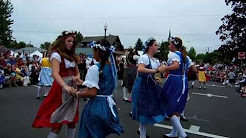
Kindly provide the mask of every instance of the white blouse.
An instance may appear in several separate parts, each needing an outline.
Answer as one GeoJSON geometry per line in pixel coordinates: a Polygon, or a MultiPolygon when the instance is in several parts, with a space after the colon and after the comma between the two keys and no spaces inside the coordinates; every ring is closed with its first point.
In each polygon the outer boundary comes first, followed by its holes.
{"type": "MultiPolygon", "coordinates": [[[[143,64],[147,66],[148,64],[149,66],[149,58],[147,54],[145,54],[141,56],[140,57],[138,60],[138,65],[141,64],[143,64]]],[[[155,59],[152,59],[150,58],[152,69],[156,69],[160,66],[160,62],[154,58],[155,59]]]]}
{"type": "MultiPolygon", "coordinates": [[[[170,65],[175,61],[179,63],[180,64],[181,64],[180,61],[181,61],[179,56],[174,52],[169,52],[168,57],[167,63],[170,65]]],[[[188,68],[190,68],[193,64],[194,66],[194,64],[190,58],[191,57],[187,56],[188,62],[188,68]]]]}
{"type": "Polygon", "coordinates": [[[98,90],[100,89],[98,84],[99,82],[99,69],[97,65],[94,65],[90,67],[86,75],[85,80],[83,83],[83,85],[84,85],[89,88],[93,88],[94,87],[98,89],[98,90]]]}
{"type": "MultiPolygon", "coordinates": [[[[57,59],[61,64],[61,57],[59,53],[55,52],[54,51],[51,55],[50,60],[51,62],[53,58],[57,59]]],[[[64,58],[65,66],[67,68],[75,67],[76,65],[74,61],[72,62],[64,58]]]]}

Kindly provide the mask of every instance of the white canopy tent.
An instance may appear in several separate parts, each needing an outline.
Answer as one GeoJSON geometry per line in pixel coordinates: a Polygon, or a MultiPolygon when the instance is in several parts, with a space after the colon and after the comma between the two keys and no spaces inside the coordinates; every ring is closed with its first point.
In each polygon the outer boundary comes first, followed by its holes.
{"type": "Polygon", "coordinates": [[[33,57],[33,55],[36,55],[40,57],[38,58],[42,58],[43,56],[43,54],[37,50],[29,55],[31,56],[29,57],[33,57]]]}

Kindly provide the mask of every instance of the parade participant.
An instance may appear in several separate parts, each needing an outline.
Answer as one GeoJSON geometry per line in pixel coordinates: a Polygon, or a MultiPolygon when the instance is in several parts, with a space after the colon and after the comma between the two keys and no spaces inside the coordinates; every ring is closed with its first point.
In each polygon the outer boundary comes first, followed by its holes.
{"type": "Polygon", "coordinates": [[[137,71],[138,73],[133,86],[132,91],[132,119],[140,122],[140,126],[138,131],[136,131],[140,134],[140,138],[144,138],[149,136],[146,136],[146,125],[148,124],[152,124],[160,122],[166,117],[164,112],[161,107],[160,100],[161,100],[159,96],[161,91],[161,89],[154,77],[154,74],[158,72],[157,68],[159,67],[160,63],[153,57],[155,53],[157,53],[158,49],[158,45],[155,39],[153,38],[149,38],[145,43],[144,55],[140,56],[137,66],[137,71]]]}
{"type": "Polygon", "coordinates": [[[78,138],[104,138],[110,134],[115,133],[119,135],[123,133],[123,129],[119,122],[119,118],[117,110],[115,105],[115,101],[113,99],[113,92],[117,87],[117,76],[116,67],[113,55],[113,50],[108,41],[103,39],[96,42],[92,42],[91,45],[93,48],[93,55],[94,59],[98,62],[96,65],[92,65],[89,69],[86,76],[84,83],[83,83],[86,87],[82,92],[78,91],[78,92],[74,91],[69,94],[82,98],[90,98],[84,108],[81,118],[78,138]],[[110,57],[110,61],[108,60],[110,57]]]}
{"type": "Polygon", "coordinates": [[[163,137],[178,137],[178,135],[183,138],[187,136],[183,129],[181,125],[179,115],[184,111],[187,99],[188,92],[188,88],[187,71],[189,68],[194,71],[196,72],[196,70],[191,60],[187,55],[186,50],[182,43],[181,39],[177,37],[171,38],[169,48],[171,52],[168,55],[168,61],[167,59],[168,66],[162,66],[158,69],[160,72],[164,72],[169,71],[169,75],[164,85],[162,93],[163,101],[163,103],[167,104],[167,114],[169,117],[172,124],[173,128],[170,134],[163,135],[163,137]]]}
{"type": "Polygon", "coordinates": [[[44,97],[46,97],[48,95],[49,91],[54,79],[52,77],[52,73],[51,64],[47,55],[47,52],[45,52],[41,61],[40,60],[41,66],[41,72],[40,70],[38,81],[39,79],[39,83],[40,87],[39,85],[37,92],[37,96],[36,99],[39,99],[40,97],[40,93],[43,87],[44,93],[45,91],[44,97]]]}
{"type": "Polygon", "coordinates": [[[132,89],[137,73],[137,71],[136,64],[139,57],[135,51],[132,50],[134,49],[130,49],[128,53],[126,55],[126,67],[124,71],[123,79],[124,83],[123,92],[123,100],[129,102],[131,102],[131,93],[132,89]]]}
{"type": "Polygon", "coordinates": [[[188,70],[187,74],[188,80],[189,81],[191,81],[191,88],[193,89],[194,88],[195,80],[197,79],[197,75],[196,72],[191,71],[193,70],[188,70]]]}
{"type": "Polygon", "coordinates": [[[204,64],[202,63],[201,63],[198,68],[198,80],[200,85],[199,88],[200,90],[202,87],[202,82],[203,84],[203,88],[206,89],[205,85],[206,81],[206,77],[204,64]]]}
{"type": "Polygon", "coordinates": [[[52,128],[51,132],[48,134],[48,138],[57,138],[63,124],[66,124],[68,127],[66,132],[67,138],[74,138],[75,132],[75,125],[78,121],[78,99],[71,96],[67,93],[72,90],[73,82],[77,82],[80,77],[77,65],[78,61],[79,63],[79,58],[75,52],[76,44],[77,46],[75,34],[76,33],[64,31],[56,40],[51,46],[49,52],[52,70],[52,74],[54,81],[50,90],[49,94],[42,104],[32,125],[35,128],[40,128],[47,127],[52,128]],[[64,109],[68,102],[70,102],[73,106],[64,110],[63,113],[65,114],[59,114],[60,109],[64,109]]]}

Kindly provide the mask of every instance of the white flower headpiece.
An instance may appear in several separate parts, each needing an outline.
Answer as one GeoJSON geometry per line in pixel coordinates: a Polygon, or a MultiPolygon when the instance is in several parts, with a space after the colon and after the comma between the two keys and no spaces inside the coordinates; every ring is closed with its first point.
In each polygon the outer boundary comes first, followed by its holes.
{"type": "Polygon", "coordinates": [[[179,43],[180,42],[176,41],[175,37],[171,37],[170,41],[174,43],[174,45],[178,45],[179,43]]]}
{"type": "Polygon", "coordinates": [[[115,52],[115,48],[116,47],[112,46],[108,48],[105,48],[107,47],[100,45],[102,44],[96,44],[96,42],[94,41],[90,43],[90,46],[93,48],[98,48],[102,50],[102,51],[106,51],[107,49],[113,52],[115,52]]]}

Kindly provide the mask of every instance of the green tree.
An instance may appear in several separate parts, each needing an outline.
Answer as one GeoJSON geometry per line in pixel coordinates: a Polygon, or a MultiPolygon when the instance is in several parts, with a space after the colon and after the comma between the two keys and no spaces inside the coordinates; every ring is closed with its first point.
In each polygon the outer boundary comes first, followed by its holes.
{"type": "Polygon", "coordinates": [[[196,51],[194,47],[193,48],[192,46],[188,52],[188,56],[193,60],[195,60],[196,56],[196,51]]]}
{"type": "Polygon", "coordinates": [[[142,50],[143,48],[143,43],[141,39],[139,37],[135,45],[136,50],[142,50]]]}
{"type": "Polygon", "coordinates": [[[19,41],[21,42],[17,43],[17,47],[14,47],[18,49],[27,47],[27,44],[23,41],[19,41]]]}
{"type": "Polygon", "coordinates": [[[76,32],[76,39],[79,44],[81,44],[82,41],[84,37],[83,36],[80,32],[76,32]]]}
{"type": "Polygon", "coordinates": [[[169,49],[168,45],[169,47],[169,42],[165,41],[166,42],[162,41],[159,45],[160,45],[159,50],[159,52],[155,54],[155,57],[158,58],[158,59],[163,61],[163,60],[167,61],[168,57],[169,49]]]}
{"type": "Polygon", "coordinates": [[[5,45],[3,46],[9,47],[11,46],[12,36],[11,24],[13,24],[13,20],[10,18],[13,11],[13,6],[9,0],[0,0],[0,45],[5,45]]]}
{"type": "Polygon", "coordinates": [[[195,59],[196,63],[199,63],[203,61],[204,59],[205,54],[204,53],[201,53],[197,54],[197,55],[195,59]]]}
{"type": "Polygon", "coordinates": [[[45,42],[42,44],[40,44],[40,48],[45,49],[43,50],[48,50],[51,45],[51,43],[49,42],[45,42]]]}
{"type": "Polygon", "coordinates": [[[220,38],[223,43],[224,41],[224,44],[220,46],[219,50],[224,56],[224,58],[231,60],[233,57],[237,57],[237,53],[240,51],[246,51],[246,30],[245,26],[246,22],[246,2],[243,0],[225,0],[225,2],[227,6],[231,6],[232,10],[232,13],[224,16],[221,20],[223,23],[216,32],[217,35],[220,35],[220,38]]]}

